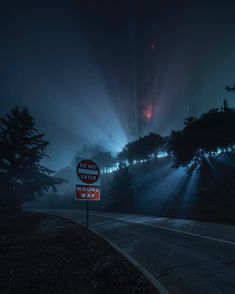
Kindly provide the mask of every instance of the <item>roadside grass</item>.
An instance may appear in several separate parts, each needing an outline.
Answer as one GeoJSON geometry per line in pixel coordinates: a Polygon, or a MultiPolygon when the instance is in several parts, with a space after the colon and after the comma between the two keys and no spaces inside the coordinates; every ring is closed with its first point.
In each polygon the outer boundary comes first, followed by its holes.
{"type": "Polygon", "coordinates": [[[0,288],[2,294],[22,294],[73,293],[95,293],[110,294],[121,293],[150,294],[158,292],[146,278],[127,260],[120,253],[115,251],[108,243],[101,238],[85,228],[71,221],[55,216],[49,216],[37,213],[23,213],[19,213],[13,216],[0,216],[0,288]]]}

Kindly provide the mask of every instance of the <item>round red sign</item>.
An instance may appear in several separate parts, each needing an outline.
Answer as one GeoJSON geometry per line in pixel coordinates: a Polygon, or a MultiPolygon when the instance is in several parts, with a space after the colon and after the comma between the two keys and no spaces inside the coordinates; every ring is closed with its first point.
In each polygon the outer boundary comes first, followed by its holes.
{"type": "Polygon", "coordinates": [[[90,184],[94,183],[99,180],[100,175],[100,171],[98,165],[94,162],[90,160],[81,160],[77,165],[77,174],[81,181],[86,184],[90,184]]]}

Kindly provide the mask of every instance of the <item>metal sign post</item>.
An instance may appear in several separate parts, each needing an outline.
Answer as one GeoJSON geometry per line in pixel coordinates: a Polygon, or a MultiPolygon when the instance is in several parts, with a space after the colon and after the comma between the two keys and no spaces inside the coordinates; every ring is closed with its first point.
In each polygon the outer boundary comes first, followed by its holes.
{"type": "Polygon", "coordinates": [[[86,204],[86,226],[88,230],[89,228],[89,202],[87,199],[86,204]]]}
{"type": "Polygon", "coordinates": [[[89,201],[100,201],[100,170],[98,164],[93,161],[85,159],[86,160],[78,160],[77,158],[76,169],[77,174],[76,181],[76,189],[75,200],[85,200],[86,202],[86,224],[87,230],[89,227],[89,201]]]}

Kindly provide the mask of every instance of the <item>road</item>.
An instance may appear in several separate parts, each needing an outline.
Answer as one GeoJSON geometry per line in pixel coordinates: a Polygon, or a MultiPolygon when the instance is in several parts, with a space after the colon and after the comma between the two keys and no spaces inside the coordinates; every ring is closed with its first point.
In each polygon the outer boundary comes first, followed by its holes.
{"type": "MultiPolygon", "coordinates": [[[[90,227],[110,241],[136,261],[159,281],[164,288],[170,293],[190,294],[191,293],[216,294],[218,293],[235,294],[235,226],[205,223],[179,219],[159,218],[146,216],[122,214],[111,214],[96,212],[90,212],[90,213],[90,227]]],[[[85,225],[85,212],[72,210],[46,210],[45,212],[58,215],[75,221],[85,225]]]]}

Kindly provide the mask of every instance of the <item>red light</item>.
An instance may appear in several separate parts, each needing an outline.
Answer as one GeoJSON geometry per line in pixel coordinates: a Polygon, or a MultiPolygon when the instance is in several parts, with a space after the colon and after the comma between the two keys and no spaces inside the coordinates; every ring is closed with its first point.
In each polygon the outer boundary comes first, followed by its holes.
{"type": "Polygon", "coordinates": [[[152,115],[149,111],[146,115],[146,116],[149,120],[152,116],[152,115]]]}
{"type": "Polygon", "coordinates": [[[143,113],[144,119],[149,120],[151,120],[153,115],[152,109],[149,105],[148,107],[145,107],[143,111],[143,113]]]}

